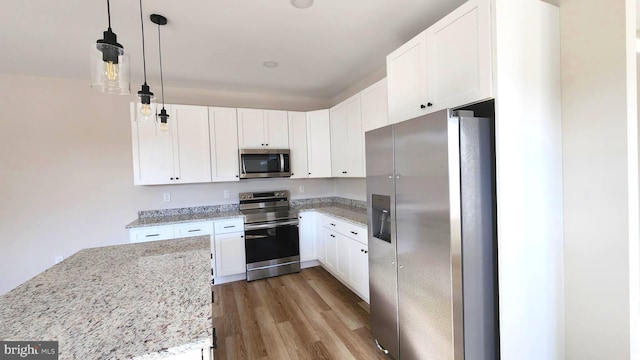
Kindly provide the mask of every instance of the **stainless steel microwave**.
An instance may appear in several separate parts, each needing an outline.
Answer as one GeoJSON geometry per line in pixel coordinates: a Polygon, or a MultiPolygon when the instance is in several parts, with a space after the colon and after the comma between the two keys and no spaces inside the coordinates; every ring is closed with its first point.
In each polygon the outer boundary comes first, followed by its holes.
{"type": "Polygon", "coordinates": [[[262,178],[287,177],[291,177],[290,164],[290,150],[286,149],[239,149],[240,173],[240,178],[244,179],[251,178],[262,178]]]}

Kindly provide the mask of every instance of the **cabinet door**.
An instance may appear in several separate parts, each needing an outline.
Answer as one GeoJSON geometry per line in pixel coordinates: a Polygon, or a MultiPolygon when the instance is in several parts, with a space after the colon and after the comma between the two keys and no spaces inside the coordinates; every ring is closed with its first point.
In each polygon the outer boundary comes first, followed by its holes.
{"type": "Polygon", "coordinates": [[[246,265],[245,250],[244,233],[231,233],[227,234],[215,235],[216,276],[225,276],[243,273],[246,273],[246,265]]]}
{"type": "Polygon", "coordinates": [[[316,247],[316,253],[318,261],[322,263],[322,264],[326,264],[326,238],[328,235],[327,233],[329,230],[321,226],[321,219],[323,215],[318,214],[316,217],[316,225],[318,229],[318,233],[316,247]]]}
{"type": "Polygon", "coordinates": [[[387,78],[385,78],[367,88],[361,92],[361,104],[363,127],[364,132],[389,125],[388,114],[387,78]]]}
{"type": "Polygon", "coordinates": [[[237,114],[235,108],[231,108],[209,107],[209,125],[211,145],[211,160],[212,182],[239,181],[239,163],[238,130],[237,114]]]}
{"type": "Polygon", "coordinates": [[[361,102],[360,95],[358,94],[346,102],[345,106],[346,110],[346,131],[347,137],[343,148],[345,152],[341,155],[347,159],[347,164],[345,172],[346,177],[365,177],[364,166],[365,159],[364,155],[365,151],[364,146],[364,133],[362,129],[361,102]]]}
{"type": "Polygon", "coordinates": [[[316,254],[316,239],[317,235],[316,218],[316,213],[307,211],[299,213],[299,232],[300,254],[300,261],[316,260],[318,258],[316,254]]]}
{"type": "Polygon", "coordinates": [[[332,177],[347,177],[347,158],[346,154],[347,136],[347,108],[344,102],[329,110],[330,112],[331,136],[331,171],[332,177]]]}
{"type": "Polygon", "coordinates": [[[238,119],[238,134],[239,146],[241,149],[252,148],[264,148],[266,143],[264,133],[265,135],[264,120],[264,110],[256,109],[244,109],[241,108],[237,109],[238,119]]]}
{"type": "Polygon", "coordinates": [[[336,246],[337,259],[336,262],[336,275],[344,281],[348,283],[349,281],[349,269],[350,265],[349,256],[349,247],[352,240],[345,236],[341,234],[336,234],[337,243],[336,246]]]}
{"type": "Polygon", "coordinates": [[[135,122],[136,109],[136,103],[130,103],[131,115],[131,122],[134,176],[134,185],[143,185],[171,184],[175,182],[174,165],[174,144],[173,137],[176,131],[175,126],[170,126],[169,131],[165,133],[161,132],[156,122],[147,123],[135,122]]]}
{"type": "Polygon", "coordinates": [[[338,238],[339,234],[325,227],[326,231],[324,231],[325,236],[324,240],[325,244],[325,264],[330,270],[335,271],[337,270],[338,242],[338,238]]]}
{"type": "Polygon", "coordinates": [[[456,107],[486,99],[491,97],[491,82],[492,77],[490,13],[488,1],[470,0],[427,29],[428,99],[434,106],[428,108],[430,112],[456,107]]]}
{"type": "Polygon", "coordinates": [[[306,113],[302,112],[288,112],[289,141],[290,155],[291,178],[308,178],[308,164],[307,137],[307,122],[306,113]]]}
{"type": "Polygon", "coordinates": [[[177,126],[177,136],[173,136],[174,142],[174,148],[178,151],[174,151],[176,183],[196,183],[211,182],[211,165],[209,135],[208,107],[202,106],[172,105],[169,121],[173,121],[177,126]]]}
{"type": "Polygon", "coordinates": [[[365,301],[369,302],[369,274],[368,251],[368,247],[355,240],[350,240],[349,249],[349,283],[352,287],[365,301]]]}
{"type": "Polygon", "coordinates": [[[331,143],[330,120],[329,110],[312,111],[307,113],[307,130],[308,152],[308,172],[309,178],[322,178],[331,177],[332,173],[331,154],[331,143]]]}
{"type": "Polygon", "coordinates": [[[427,66],[426,62],[427,50],[426,32],[423,32],[387,56],[387,71],[388,93],[389,119],[391,123],[395,123],[416,117],[426,113],[427,101],[427,66]]]}
{"type": "Polygon", "coordinates": [[[288,116],[287,111],[271,110],[264,110],[265,122],[265,146],[269,148],[278,149],[289,149],[288,116]]]}

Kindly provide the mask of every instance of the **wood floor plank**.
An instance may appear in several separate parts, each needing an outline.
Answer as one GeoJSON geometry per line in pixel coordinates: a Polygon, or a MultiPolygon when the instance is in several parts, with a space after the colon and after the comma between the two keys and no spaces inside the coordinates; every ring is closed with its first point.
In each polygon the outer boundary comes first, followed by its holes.
{"type": "Polygon", "coordinates": [[[218,348],[215,359],[300,359],[304,360],[317,359],[385,359],[376,351],[369,328],[369,307],[365,302],[321,267],[303,269],[300,273],[249,282],[243,281],[214,286],[217,303],[213,305],[214,321],[218,337],[218,348]]]}
{"type": "Polygon", "coordinates": [[[309,351],[314,359],[319,360],[332,360],[335,358],[330,355],[330,352],[324,345],[321,341],[316,341],[318,342],[311,343],[308,348],[309,348],[309,351]]]}
{"type": "Polygon", "coordinates": [[[308,351],[307,344],[312,344],[305,341],[298,331],[296,329],[295,325],[290,322],[282,322],[284,323],[277,324],[277,328],[284,343],[291,359],[308,360],[312,360],[314,359],[308,351]]]}
{"type": "Polygon", "coordinates": [[[268,308],[264,307],[259,307],[254,309],[256,319],[261,331],[263,341],[265,344],[269,359],[275,359],[290,360],[289,353],[287,348],[279,332],[268,308]]]}
{"type": "Polygon", "coordinates": [[[365,342],[356,332],[349,329],[335,311],[327,311],[322,313],[323,316],[331,328],[355,357],[370,359],[376,359],[385,360],[385,358],[376,348],[373,341],[369,343],[365,342]]]}
{"type": "Polygon", "coordinates": [[[243,337],[242,337],[247,354],[250,359],[257,359],[268,355],[259,327],[252,310],[251,303],[246,292],[248,287],[246,282],[234,282],[233,286],[241,327],[243,337]]]}

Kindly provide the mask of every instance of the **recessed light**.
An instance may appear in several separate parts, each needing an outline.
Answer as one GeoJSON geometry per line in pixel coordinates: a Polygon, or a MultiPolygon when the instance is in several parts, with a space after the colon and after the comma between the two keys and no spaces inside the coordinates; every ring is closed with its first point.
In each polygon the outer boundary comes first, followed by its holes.
{"type": "Polygon", "coordinates": [[[294,7],[302,9],[308,8],[312,6],[314,2],[314,0],[291,0],[291,3],[294,7]]]}
{"type": "Polygon", "coordinates": [[[265,61],[264,63],[263,61],[263,66],[269,68],[274,68],[279,66],[278,62],[274,61],[265,61]]]}

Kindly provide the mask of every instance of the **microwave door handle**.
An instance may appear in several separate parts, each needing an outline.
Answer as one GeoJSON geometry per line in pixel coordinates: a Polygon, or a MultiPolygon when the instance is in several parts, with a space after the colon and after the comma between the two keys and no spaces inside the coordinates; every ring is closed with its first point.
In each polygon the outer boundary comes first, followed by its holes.
{"type": "Polygon", "coordinates": [[[281,153],[280,156],[280,171],[281,173],[284,172],[285,163],[284,158],[284,154],[281,153]]]}
{"type": "Polygon", "coordinates": [[[248,173],[246,171],[246,169],[245,158],[241,156],[242,172],[244,174],[248,173]]]}

